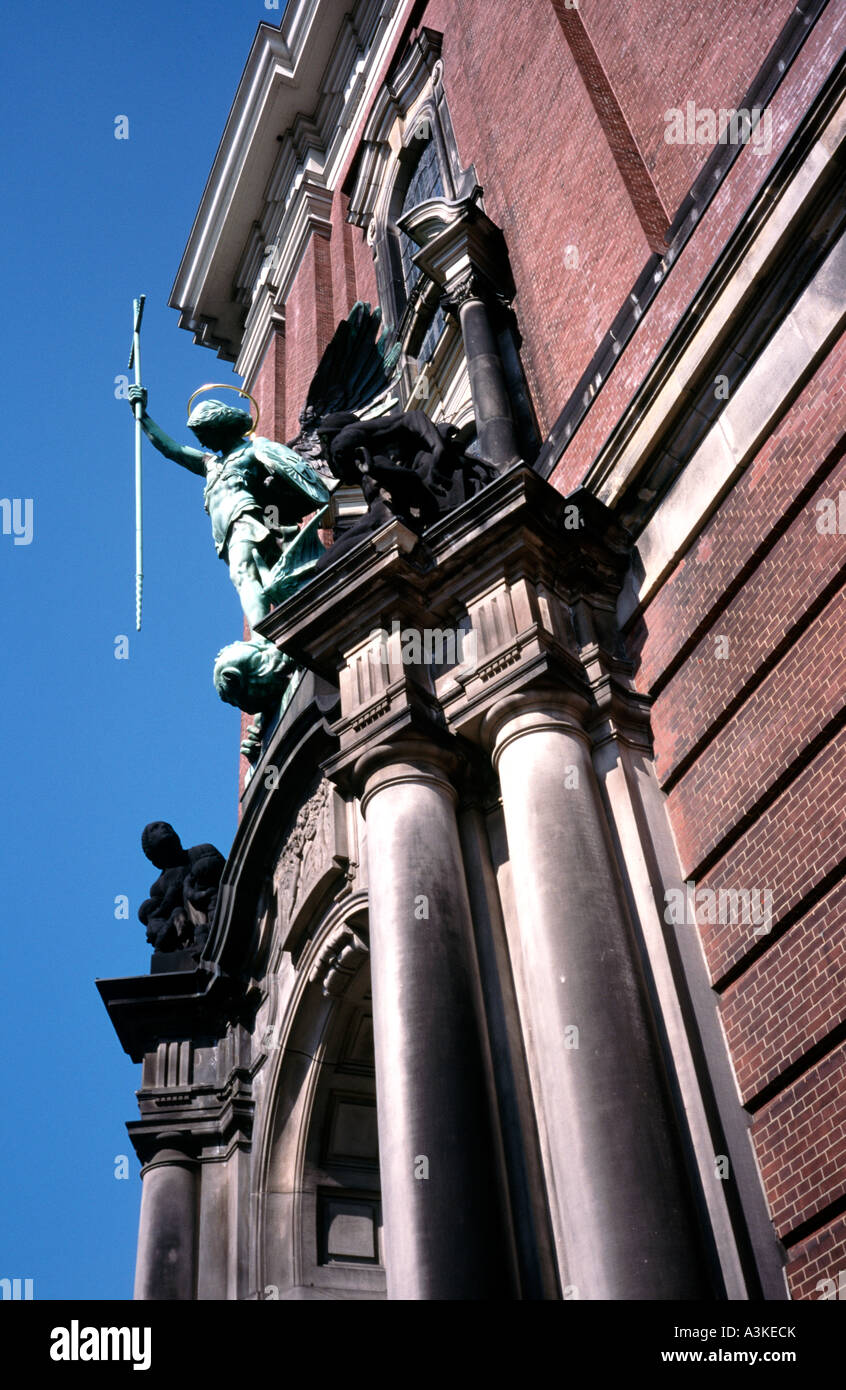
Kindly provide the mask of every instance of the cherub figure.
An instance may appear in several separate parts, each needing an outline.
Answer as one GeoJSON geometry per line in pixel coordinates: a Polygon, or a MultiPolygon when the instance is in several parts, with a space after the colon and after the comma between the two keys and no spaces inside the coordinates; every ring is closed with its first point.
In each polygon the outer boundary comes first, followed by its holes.
{"type": "Polygon", "coordinates": [[[247,438],[253,423],[248,413],[215,400],[204,401],[192,410],[187,423],[204,449],[179,445],[146,413],[147,393],[144,387],[129,386],[130,406],[142,402],[141,427],[160,453],[205,480],[204,503],[210,517],[217,553],[226,563],[251,629],[310,573],[323,548],[317,535],[320,514],[330,500],[329,488],[312,466],[290,447],[261,437],[247,438]],[[300,523],[311,513],[317,513],[304,528],[300,523]]]}

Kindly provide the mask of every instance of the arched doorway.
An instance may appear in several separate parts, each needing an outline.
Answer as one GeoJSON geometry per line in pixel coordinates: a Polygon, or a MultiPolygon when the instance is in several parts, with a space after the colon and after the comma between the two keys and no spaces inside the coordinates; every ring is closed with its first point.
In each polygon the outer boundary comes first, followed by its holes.
{"type": "Polygon", "coordinates": [[[362,948],[356,973],[333,974],[332,953],[324,948],[301,999],[274,1070],[268,1107],[268,1134],[261,1183],[259,1297],[286,1299],[377,1299],[385,1297],[376,1107],[372,1012],[369,963],[362,948]]]}

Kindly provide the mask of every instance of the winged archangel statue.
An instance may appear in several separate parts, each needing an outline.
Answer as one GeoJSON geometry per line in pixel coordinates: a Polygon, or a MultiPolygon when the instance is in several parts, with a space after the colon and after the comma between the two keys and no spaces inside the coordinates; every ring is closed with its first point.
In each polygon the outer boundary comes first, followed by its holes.
{"type": "Polygon", "coordinates": [[[205,480],[204,498],[218,555],[226,562],[251,629],[270,611],[271,599],[267,591],[273,582],[288,580],[288,589],[294,589],[300,572],[323,552],[316,534],[319,516],[329,501],[329,489],[315,470],[289,447],[261,437],[246,438],[253,428],[250,414],[215,400],[206,400],[192,410],[187,423],[204,449],[182,446],[168,436],[146,412],[146,390],[132,386],[129,401],[142,401],[141,427],[161,454],[205,480]],[[315,514],[306,528],[299,525],[310,512],[315,514]]]}
{"type": "MultiPolygon", "coordinates": [[[[459,446],[456,429],[444,422],[436,426],[422,411],[390,411],[390,387],[396,375],[401,348],[381,333],[381,311],[359,301],[338,327],[322,357],[300,416],[300,434],[286,445],[256,435],[250,413],[210,399],[191,410],[187,421],[202,449],[179,445],[147,414],[147,392],[140,384],[129,387],[129,400],[139,425],[160,453],[205,480],[204,498],[218,555],[226,562],[251,629],[316,573],[395,516],[417,533],[490,481],[494,469],[481,459],[468,457],[459,446]],[[326,548],[317,533],[330,525],[327,508],[336,484],[360,486],[368,510],[326,548]]],[[[258,755],[259,735],[291,685],[296,664],[254,630],[248,640],[230,643],[217,656],[213,680],[221,699],[258,717],[241,749],[252,762],[258,755]]]]}
{"type": "Polygon", "coordinates": [[[309,578],[325,550],[318,535],[334,481],[321,475],[304,454],[317,461],[321,448],[314,425],[325,415],[338,410],[352,412],[363,407],[389,385],[395,369],[399,348],[388,350],[379,335],[381,314],[358,302],[347,320],[341,323],[315,374],[301,418],[302,432],[289,446],[254,435],[251,414],[216,400],[205,400],[191,411],[187,423],[203,449],[177,444],[147,413],[147,391],[140,384],[128,388],[133,413],[141,402],[140,426],[160,453],[205,480],[204,498],[218,555],[226,562],[250,629],[309,578]]]}

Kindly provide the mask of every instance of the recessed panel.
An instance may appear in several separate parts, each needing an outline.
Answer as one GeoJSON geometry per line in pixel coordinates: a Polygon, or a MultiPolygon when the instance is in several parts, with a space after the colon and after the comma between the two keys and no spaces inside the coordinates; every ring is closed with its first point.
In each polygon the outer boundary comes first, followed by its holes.
{"type": "Polygon", "coordinates": [[[356,1198],[322,1194],[319,1206],[320,1214],[320,1264],[356,1263],[379,1264],[379,1203],[376,1199],[356,1198]]]}

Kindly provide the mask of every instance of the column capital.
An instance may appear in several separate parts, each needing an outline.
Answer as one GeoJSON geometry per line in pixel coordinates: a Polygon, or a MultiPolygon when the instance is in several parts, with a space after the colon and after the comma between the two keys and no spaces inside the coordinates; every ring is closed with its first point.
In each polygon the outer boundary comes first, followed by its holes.
{"type": "Polygon", "coordinates": [[[458,800],[458,795],[451,779],[463,761],[456,751],[423,738],[408,738],[380,744],[368,750],[357,759],[352,768],[352,780],[360,790],[362,812],[366,815],[367,804],[373,795],[389,786],[407,784],[428,784],[445,793],[455,805],[458,800]]]}
{"type": "Polygon", "coordinates": [[[199,1167],[198,1145],[196,1137],[189,1131],[183,1130],[164,1129],[157,1132],[148,1131],[141,1136],[131,1133],[137,1154],[142,1163],[141,1177],[154,1168],[159,1167],[175,1166],[192,1169],[199,1167]]]}
{"type": "Polygon", "coordinates": [[[590,707],[588,699],[574,691],[552,686],[539,686],[517,691],[499,700],[488,708],[479,727],[479,741],[490,753],[495,768],[505,745],[525,735],[540,731],[564,731],[582,739],[589,747],[590,738],[584,726],[590,707]]]}
{"type": "Polygon", "coordinates": [[[478,302],[490,306],[499,302],[500,297],[494,285],[472,264],[446,283],[440,300],[445,312],[458,316],[462,307],[470,302],[478,302]]]}
{"type": "Polygon", "coordinates": [[[468,197],[458,200],[432,199],[403,215],[399,222],[400,227],[420,248],[413,258],[416,264],[452,298],[454,291],[460,294],[462,285],[466,285],[469,297],[486,300],[490,293],[503,295],[510,300],[516,293],[503,232],[478,205],[478,187],[468,197]]]}

